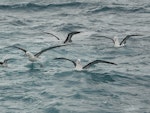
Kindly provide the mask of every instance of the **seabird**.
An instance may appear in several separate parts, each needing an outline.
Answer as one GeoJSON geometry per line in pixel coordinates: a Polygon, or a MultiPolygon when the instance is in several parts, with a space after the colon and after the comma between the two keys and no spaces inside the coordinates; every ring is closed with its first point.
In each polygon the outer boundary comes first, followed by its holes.
{"type": "Polygon", "coordinates": [[[116,65],[118,64],[115,63],[102,60],[95,60],[89,63],[84,66],[82,66],[81,61],[82,60],[78,59],[75,61],[71,60],[67,58],[59,57],[61,58],[55,58],[56,61],[57,59],[60,60],[58,59],[67,60],[73,63],[75,67],[75,70],[80,70],[78,71],[85,69],[86,69],[95,64],[100,63],[106,63],[116,65]]]}
{"type": "Polygon", "coordinates": [[[50,47],[42,50],[39,52],[35,54],[32,53],[22,48],[15,46],[14,47],[23,51],[24,53],[25,51],[25,54],[31,62],[33,62],[37,61],[39,56],[43,53],[49,50],[60,47],[65,46],[67,45],[58,45],[56,46],[50,47]]]}
{"type": "MultiPolygon", "coordinates": [[[[80,33],[82,32],[75,31],[70,33],[69,33],[67,37],[63,43],[65,44],[68,43],[72,42],[72,39],[71,39],[73,35],[80,33]]],[[[53,34],[48,32],[44,32],[51,35],[55,37],[59,40],[60,40],[60,38],[53,34]]]]}
{"type": "Polygon", "coordinates": [[[7,67],[8,65],[7,66],[7,61],[11,59],[6,59],[2,62],[0,62],[0,66],[3,67],[7,67]]]}
{"type": "Polygon", "coordinates": [[[141,36],[143,35],[134,34],[132,35],[128,35],[124,38],[123,39],[121,42],[119,42],[118,37],[114,36],[116,37],[112,38],[105,36],[101,36],[99,37],[104,37],[113,41],[114,45],[114,47],[121,47],[125,46],[126,42],[126,40],[133,36],[141,36]]]}

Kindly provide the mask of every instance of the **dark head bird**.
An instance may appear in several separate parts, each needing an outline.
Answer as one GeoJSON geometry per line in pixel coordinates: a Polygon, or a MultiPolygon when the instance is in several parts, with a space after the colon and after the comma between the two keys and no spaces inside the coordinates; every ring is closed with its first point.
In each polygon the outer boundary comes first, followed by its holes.
{"type": "Polygon", "coordinates": [[[60,60],[67,60],[73,63],[75,67],[75,70],[80,70],[78,71],[85,69],[86,69],[95,64],[100,63],[105,63],[114,65],[118,65],[115,63],[102,60],[95,60],[89,63],[84,66],[82,66],[81,61],[82,60],[78,59],[75,61],[72,60],[67,58],[59,57],[61,58],[55,58],[56,61],[57,59],[60,60]]]}

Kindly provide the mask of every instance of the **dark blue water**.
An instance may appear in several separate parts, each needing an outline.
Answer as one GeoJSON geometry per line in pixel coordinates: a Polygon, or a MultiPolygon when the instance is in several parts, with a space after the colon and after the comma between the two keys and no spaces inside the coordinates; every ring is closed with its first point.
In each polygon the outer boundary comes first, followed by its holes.
{"type": "Polygon", "coordinates": [[[150,113],[150,32],[150,0],[90,0],[92,1],[84,0],[50,0],[28,0],[24,1],[16,0],[0,0],[0,62],[7,58],[11,59],[8,63],[8,67],[4,68],[0,66],[0,112],[3,113],[150,113]],[[51,46],[61,44],[70,31],[81,31],[81,33],[74,36],[73,39],[73,43],[70,45],[46,52],[40,56],[40,60],[44,67],[40,67],[38,63],[32,64],[24,55],[22,51],[13,48],[12,46],[16,45],[31,51],[34,53],[51,46]],[[86,70],[80,71],[75,71],[73,64],[67,61],[62,61],[52,60],[56,57],[65,57],[75,60],[80,58],[83,64],[85,64],[96,59],[105,60],[117,63],[119,65],[98,64],[86,70]],[[111,40],[97,36],[102,35],[112,37],[116,36],[122,38],[129,34],[140,34],[144,36],[130,38],[127,42],[126,46],[122,48],[114,48],[111,40]],[[62,41],[59,41],[54,37],[44,33],[45,32],[50,32],[60,37],[62,41]]]}

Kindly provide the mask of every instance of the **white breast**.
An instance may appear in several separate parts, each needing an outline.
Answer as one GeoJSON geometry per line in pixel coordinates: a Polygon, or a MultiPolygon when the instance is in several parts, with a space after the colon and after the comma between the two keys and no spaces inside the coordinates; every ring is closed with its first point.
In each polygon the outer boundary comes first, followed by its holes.
{"type": "Polygon", "coordinates": [[[27,52],[26,53],[26,54],[29,60],[33,62],[38,60],[39,59],[32,54],[33,53],[27,52]]]}
{"type": "Polygon", "coordinates": [[[79,71],[83,69],[83,65],[82,67],[81,63],[77,62],[79,63],[76,63],[75,71],[76,70],[78,70],[79,71]]]}
{"type": "Polygon", "coordinates": [[[120,43],[117,37],[114,37],[114,47],[120,47],[120,43]]]}

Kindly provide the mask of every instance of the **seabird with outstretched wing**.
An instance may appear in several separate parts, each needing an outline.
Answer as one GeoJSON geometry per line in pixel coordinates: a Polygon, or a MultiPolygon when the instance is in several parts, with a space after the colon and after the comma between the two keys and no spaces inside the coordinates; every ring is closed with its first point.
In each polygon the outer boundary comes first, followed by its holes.
{"type": "MultiPolygon", "coordinates": [[[[67,35],[67,37],[63,43],[65,44],[68,43],[72,42],[72,38],[73,36],[74,35],[82,32],[75,31],[70,33],[67,35]]],[[[51,35],[55,37],[59,40],[61,39],[57,36],[51,33],[47,32],[44,32],[51,35]]]]}
{"type": "Polygon", "coordinates": [[[130,37],[135,36],[143,36],[138,34],[134,34],[132,35],[128,35],[124,38],[123,39],[121,42],[119,42],[118,37],[114,36],[116,37],[112,38],[105,36],[99,36],[102,37],[112,40],[114,44],[114,47],[120,47],[125,46],[126,42],[130,37]]]}
{"type": "Polygon", "coordinates": [[[11,59],[6,59],[2,62],[0,62],[0,66],[5,67],[7,67],[7,61],[11,59]]]}
{"type": "Polygon", "coordinates": [[[67,45],[56,45],[58,46],[49,47],[45,49],[44,49],[39,52],[35,54],[32,53],[22,48],[15,46],[14,47],[19,49],[23,51],[24,53],[25,51],[25,55],[29,58],[28,59],[33,62],[38,60],[38,57],[43,53],[49,50],[60,47],[65,46],[67,45]]]}
{"type": "Polygon", "coordinates": [[[81,65],[81,63],[80,59],[76,59],[78,60],[76,62],[70,59],[62,57],[58,58],[55,58],[55,60],[59,59],[58,60],[62,59],[63,60],[67,60],[73,63],[75,67],[76,70],[81,70],[86,69],[90,67],[95,64],[100,63],[105,63],[114,65],[118,65],[115,63],[102,60],[95,60],[91,62],[84,66],[81,65]]]}

